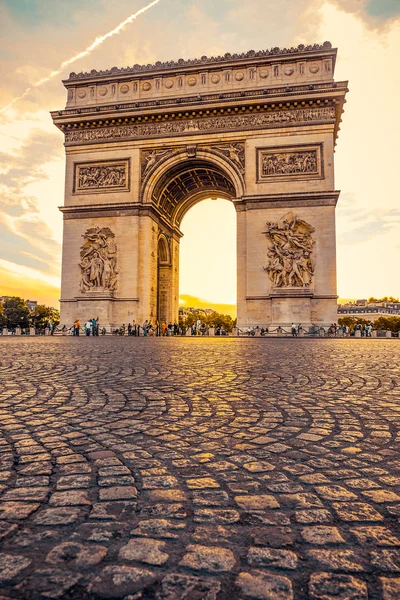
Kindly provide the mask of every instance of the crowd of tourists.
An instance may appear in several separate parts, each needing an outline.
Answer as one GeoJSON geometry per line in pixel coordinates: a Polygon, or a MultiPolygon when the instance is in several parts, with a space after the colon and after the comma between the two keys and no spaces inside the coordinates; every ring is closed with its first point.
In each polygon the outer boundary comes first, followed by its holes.
{"type": "MultiPolygon", "coordinates": [[[[190,334],[194,336],[205,336],[208,332],[208,327],[199,320],[190,327],[176,323],[168,323],[164,322],[160,324],[158,321],[145,320],[141,325],[134,321],[126,325],[125,323],[111,331],[112,334],[122,336],[139,336],[150,337],[183,336],[188,335],[188,330],[190,330],[190,334]]],[[[98,317],[87,320],[83,326],[83,334],[87,336],[93,336],[106,335],[108,329],[100,326],[98,317]]],[[[61,333],[79,336],[82,331],[82,326],[80,320],[76,319],[73,326],[68,330],[65,325],[61,328],[61,333]]],[[[215,335],[229,335],[223,326],[215,328],[215,335]]]]}

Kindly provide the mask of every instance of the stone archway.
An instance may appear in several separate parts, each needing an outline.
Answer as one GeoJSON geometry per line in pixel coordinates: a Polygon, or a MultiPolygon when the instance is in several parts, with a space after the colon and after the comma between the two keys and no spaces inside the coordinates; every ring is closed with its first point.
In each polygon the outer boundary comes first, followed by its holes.
{"type": "Polygon", "coordinates": [[[179,241],[181,237],[180,224],[187,211],[197,203],[211,197],[218,197],[233,201],[239,196],[243,194],[244,188],[240,170],[220,152],[207,148],[192,149],[192,156],[188,156],[187,150],[176,151],[169,157],[164,155],[159,164],[155,163],[151,172],[144,183],[143,194],[143,205],[150,204],[160,215],[162,221],[157,227],[159,235],[157,250],[157,277],[156,286],[152,286],[155,305],[155,312],[158,321],[174,322],[178,321],[179,297],[179,241]]]}
{"type": "Polygon", "coordinates": [[[237,310],[239,326],[304,324],[328,325],[337,318],[335,208],[340,193],[334,189],[334,153],[348,82],[333,81],[337,51],[328,42],[315,45],[198,59],[71,75],[64,83],[68,91],[66,110],[52,112],[54,122],[64,134],[67,159],[65,193],[61,307],[61,323],[69,325],[77,318],[84,320],[96,313],[104,324],[115,325],[134,320],[157,319],[161,307],[168,320],[175,320],[178,312],[178,290],[180,223],[186,211],[198,201],[214,195],[234,202],[237,214],[237,310]],[[163,286],[167,301],[158,297],[163,286]]]}

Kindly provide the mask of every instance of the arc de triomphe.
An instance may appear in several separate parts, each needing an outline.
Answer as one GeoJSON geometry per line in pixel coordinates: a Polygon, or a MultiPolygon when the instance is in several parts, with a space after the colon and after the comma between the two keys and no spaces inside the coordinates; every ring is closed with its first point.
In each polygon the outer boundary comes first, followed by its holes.
{"type": "Polygon", "coordinates": [[[239,328],[251,325],[326,324],[336,321],[336,292],[335,208],[339,195],[334,186],[334,150],[348,82],[334,82],[336,50],[327,42],[316,45],[189,60],[73,74],[64,82],[68,96],[65,110],[51,112],[54,123],[65,134],[66,166],[62,277],[61,300],[61,323],[69,325],[77,318],[83,320],[98,316],[102,325],[113,325],[148,320],[177,321],[180,225],[184,214],[196,203],[211,196],[230,199],[237,210],[237,311],[239,328]]]}

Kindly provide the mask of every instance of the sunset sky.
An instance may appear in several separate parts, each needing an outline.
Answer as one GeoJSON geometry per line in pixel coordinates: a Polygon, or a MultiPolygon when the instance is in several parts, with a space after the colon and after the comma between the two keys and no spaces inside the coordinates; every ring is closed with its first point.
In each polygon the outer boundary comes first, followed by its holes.
{"type": "MultiPolygon", "coordinates": [[[[338,294],[347,298],[389,295],[400,296],[400,208],[398,150],[400,123],[398,104],[400,81],[398,61],[400,54],[400,0],[162,0],[115,35],[41,85],[35,85],[129,16],[151,0],[0,0],[1,51],[0,56],[2,79],[0,105],[0,294],[16,294],[56,306],[59,293],[62,217],[57,208],[63,204],[64,168],[63,136],[52,124],[49,111],[65,107],[65,90],[61,82],[69,73],[174,59],[195,57],[329,41],[339,49],[335,78],[350,81],[350,87],[336,150],[336,189],[342,190],[337,212],[338,294]],[[9,108],[3,109],[30,86],[31,91],[9,108]]],[[[208,200],[195,206],[183,220],[181,293],[221,303],[235,303],[235,210],[229,202],[208,200]]]]}

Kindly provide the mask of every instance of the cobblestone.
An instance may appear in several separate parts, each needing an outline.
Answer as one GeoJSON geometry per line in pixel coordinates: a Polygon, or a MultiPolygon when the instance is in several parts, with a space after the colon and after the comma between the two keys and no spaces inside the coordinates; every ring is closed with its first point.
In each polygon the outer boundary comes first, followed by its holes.
{"type": "Polygon", "coordinates": [[[88,338],[0,339],[0,600],[52,599],[79,600],[117,598],[124,600],[394,600],[400,597],[400,354],[395,340],[285,340],[88,338]]]}

